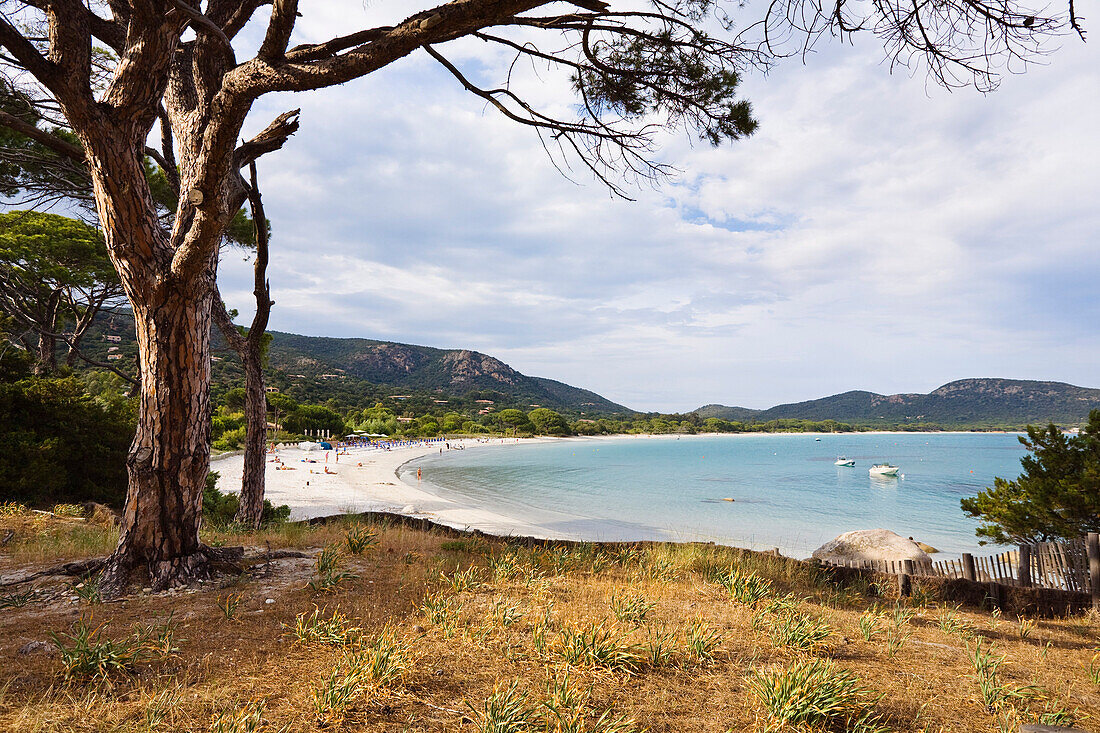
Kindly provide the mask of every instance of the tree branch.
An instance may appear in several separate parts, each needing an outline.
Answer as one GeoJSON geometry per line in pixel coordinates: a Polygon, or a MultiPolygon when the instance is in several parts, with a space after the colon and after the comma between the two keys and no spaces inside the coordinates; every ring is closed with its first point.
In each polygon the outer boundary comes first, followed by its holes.
{"type": "Polygon", "coordinates": [[[82,165],[86,164],[86,157],[83,149],[59,138],[4,111],[0,110],[0,124],[45,146],[59,155],[70,159],[82,165]]]}

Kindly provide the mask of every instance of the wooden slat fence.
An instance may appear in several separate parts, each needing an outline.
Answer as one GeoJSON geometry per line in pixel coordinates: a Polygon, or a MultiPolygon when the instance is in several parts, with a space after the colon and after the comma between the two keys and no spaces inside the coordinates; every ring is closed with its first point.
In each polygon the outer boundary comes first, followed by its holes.
{"type": "Polygon", "coordinates": [[[1038,543],[988,556],[963,555],[961,559],[923,562],[909,561],[838,561],[831,564],[898,575],[934,576],[1005,585],[1048,588],[1087,593],[1091,593],[1094,604],[1100,605],[1100,537],[1095,533],[1076,540],[1057,542],[1038,543]]]}

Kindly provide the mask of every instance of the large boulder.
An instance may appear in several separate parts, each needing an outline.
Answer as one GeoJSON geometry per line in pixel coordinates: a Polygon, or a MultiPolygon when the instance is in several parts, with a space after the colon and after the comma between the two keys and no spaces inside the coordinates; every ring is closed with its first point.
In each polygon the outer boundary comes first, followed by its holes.
{"type": "Polygon", "coordinates": [[[927,564],[932,558],[913,541],[886,529],[852,531],[842,534],[811,553],[813,558],[835,563],[843,563],[848,561],[879,560],[891,561],[910,560],[927,564]]]}

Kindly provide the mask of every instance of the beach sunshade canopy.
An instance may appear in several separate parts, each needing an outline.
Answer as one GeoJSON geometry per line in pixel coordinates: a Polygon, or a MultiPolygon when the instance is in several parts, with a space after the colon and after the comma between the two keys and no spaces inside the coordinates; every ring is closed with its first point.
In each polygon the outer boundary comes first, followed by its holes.
{"type": "Polygon", "coordinates": [[[307,441],[302,442],[298,443],[298,448],[302,450],[309,451],[319,450],[320,448],[319,444],[313,442],[307,441]]]}
{"type": "Polygon", "coordinates": [[[326,450],[331,450],[334,448],[333,447],[330,443],[326,442],[321,442],[319,445],[321,449],[326,450]]]}

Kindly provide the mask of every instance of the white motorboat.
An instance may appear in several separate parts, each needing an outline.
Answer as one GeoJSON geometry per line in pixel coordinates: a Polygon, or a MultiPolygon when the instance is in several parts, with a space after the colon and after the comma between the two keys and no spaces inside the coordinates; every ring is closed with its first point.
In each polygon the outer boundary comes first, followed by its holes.
{"type": "Polygon", "coordinates": [[[896,476],[900,467],[887,463],[882,464],[874,464],[869,470],[869,474],[872,476],[896,476]]]}
{"type": "Polygon", "coordinates": [[[854,467],[856,463],[854,459],[850,459],[840,455],[834,463],[835,466],[846,467],[854,467]]]}

